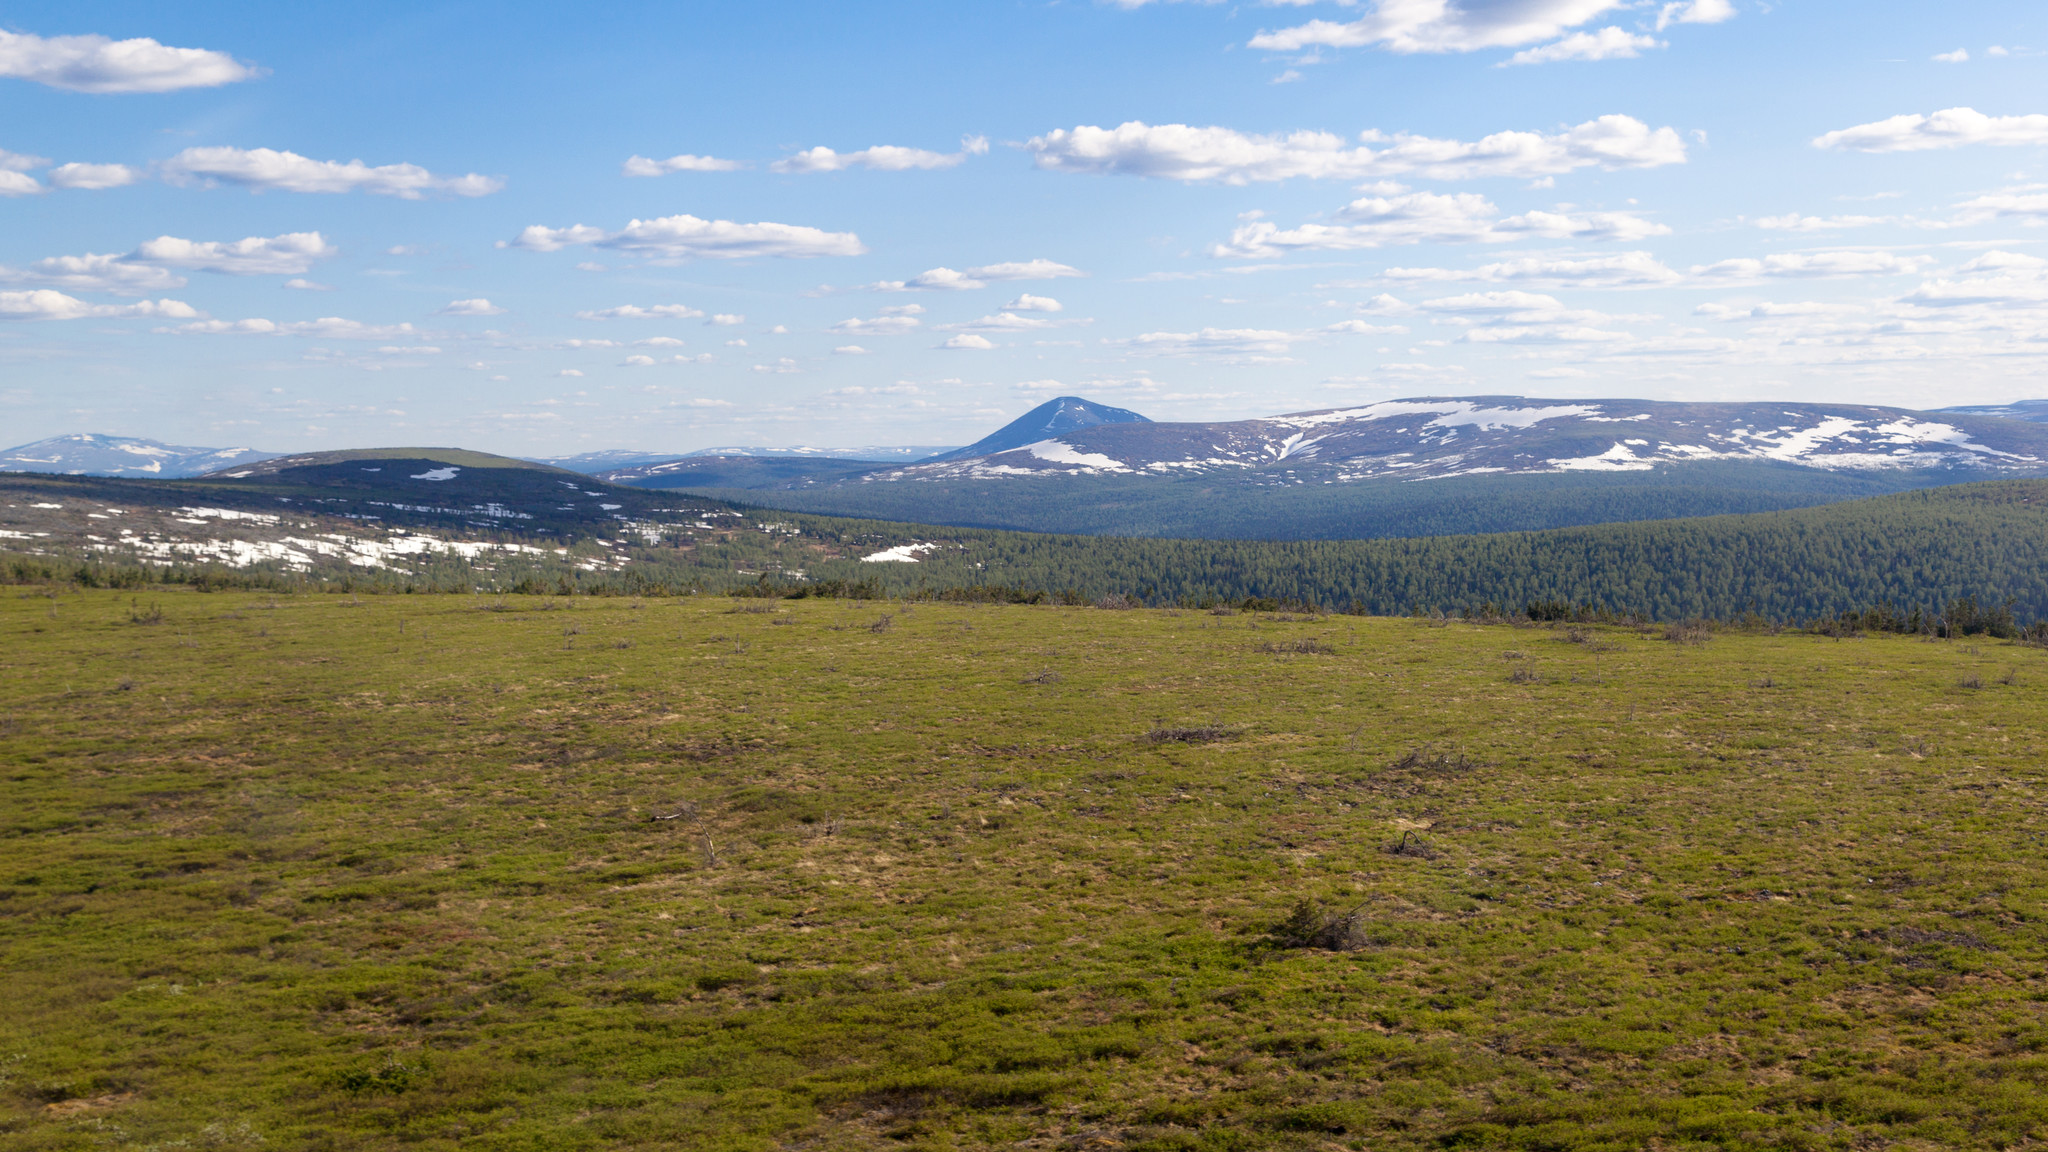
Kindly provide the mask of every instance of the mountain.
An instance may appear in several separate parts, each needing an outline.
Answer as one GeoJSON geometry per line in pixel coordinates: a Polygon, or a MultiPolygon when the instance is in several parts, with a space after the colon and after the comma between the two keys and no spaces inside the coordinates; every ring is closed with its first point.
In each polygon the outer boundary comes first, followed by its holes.
{"type": "Polygon", "coordinates": [[[168,478],[194,476],[236,464],[264,459],[276,454],[247,448],[211,448],[169,445],[155,440],[96,434],[71,434],[44,439],[0,452],[0,472],[40,472],[74,475],[132,476],[168,478]]]}
{"type": "Polygon", "coordinates": [[[926,464],[989,456],[1028,446],[1085,429],[1108,425],[1151,424],[1150,419],[1132,411],[1099,404],[1082,398],[1067,396],[1048,401],[992,434],[973,444],[934,455],[921,462],[926,464]]]}
{"type": "Polygon", "coordinates": [[[1850,405],[1673,403],[1629,400],[1537,400],[1518,397],[1425,397],[1254,420],[1212,423],[1097,423],[988,453],[891,467],[836,461],[763,467],[720,461],[678,461],[655,468],[605,474],[613,481],[789,510],[997,528],[1113,535],[1285,539],[1336,539],[1527,530],[1623,521],[1778,510],[1997,476],[2048,474],[2048,426],[2002,418],[1850,405]]]}
{"type": "Polygon", "coordinates": [[[1259,470],[1278,482],[1348,482],[1391,477],[1414,479],[1497,473],[1631,472],[1706,460],[1774,461],[1830,470],[1885,471],[1948,469],[1973,478],[2048,472],[2048,430],[2007,419],[1854,405],[1777,403],[1707,404],[1616,400],[1542,400],[1514,396],[1428,397],[1222,423],[1099,422],[1011,444],[1013,425],[981,443],[937,459],[869,475],[862,482],[1066,475],[1209,475],[1259,470]]]}
{"type": "Polygon", "coordinates": [[[869,446],[835,449],[800,446],[789,447],[729,446],[700,449],[685,453],[658,453],[627,450],[604,450],[566,456],[522,458],[590,475],[623,472],[681,460],[708,457],[731,458],[779,458],[844,460],[862,462],[910,462],[951,451],[953,446],[869,446]]]}
{"type": "Polygon", "coordinates": [[[1966,405],[1949,407],[1933,410],[1938,413],[1962,415],[1998,417],[2036,422],[2048,422],[2048,399],[2018,400],[2004,405],[1966,405]]]}

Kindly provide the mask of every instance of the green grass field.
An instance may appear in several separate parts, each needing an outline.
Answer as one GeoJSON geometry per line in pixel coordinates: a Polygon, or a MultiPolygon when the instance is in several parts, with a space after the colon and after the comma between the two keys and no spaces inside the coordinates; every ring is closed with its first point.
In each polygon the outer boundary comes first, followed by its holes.
{"type": "Polygon", "coordinates": [[[11,1149],[665,1149],[2006,1148],[2048,1143],[2048,944],[2043,937],[2048,651],[1997,642],[1872,638],[1496,626],[1391,619],[867,602],[8,590],[0,605],[0,1143],[11,1149]]]}

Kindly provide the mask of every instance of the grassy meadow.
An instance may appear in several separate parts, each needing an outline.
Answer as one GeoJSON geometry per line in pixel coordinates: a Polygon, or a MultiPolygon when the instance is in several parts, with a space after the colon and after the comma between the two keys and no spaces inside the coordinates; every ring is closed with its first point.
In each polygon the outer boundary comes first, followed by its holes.
{"type": "Polygon", "coordinates": [[[2048,1144],[2048,943],[2043,937],[2048,651],[1991,640],[1492,625],[1383,618],[891,602],[8,590],[0,608],[0,1143],[11,1149],[1370,1149],[2005,1148],[2048,1144]]]}

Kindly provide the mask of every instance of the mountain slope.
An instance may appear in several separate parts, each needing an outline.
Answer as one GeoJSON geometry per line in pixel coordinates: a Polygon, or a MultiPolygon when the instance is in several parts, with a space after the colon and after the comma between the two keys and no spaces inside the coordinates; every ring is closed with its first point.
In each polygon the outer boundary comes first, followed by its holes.
{"type": "Polygon", "coordinates": [[[231,466],[263,459],[275,454],[247,448],[212,448],[169,445],[150,439],[91,434],[70,434],[37,441],[0,452],[0,471],[169,478],[193,476],[231,466]]]}
{"type": "Polygon", "coordinates": [[[1133,411],[1103,405],[1079,397],[1065,396],[1049,401],[974,444],[940,453],[921,462],[926,464],[987,456],[1013,449],[1018,449],[1087,428],[1108,425],[1150,424],[1149,419],[1133,411]]]}

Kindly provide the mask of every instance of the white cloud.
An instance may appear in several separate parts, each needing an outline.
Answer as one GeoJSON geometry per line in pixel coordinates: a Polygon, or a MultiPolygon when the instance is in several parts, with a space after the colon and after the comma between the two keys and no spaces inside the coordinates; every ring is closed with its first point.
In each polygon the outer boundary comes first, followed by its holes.
{"type": "Polygon", "coordinates": [[[1676,2],[1665,3],[1661,8],[1656,27],[1661,31],[1676,23],[1705,24],[1719,23],[1734,18],[1736,12],[1730,0],[1680,0],[1676,2]]]}
{"type": "Polygon", "coordinates": [[[926,310],[922,305],[914,303],[898,305],[886,306],[878,309],[878,314],[885,316],[912,316],[925,314],[926,310]]]}
{"type": "Polygon", "coordinates": [[[1670,228],[1625,212],[1602,212],[1579,214],[1537,211],[1496,220],[1499,209],[1477,193],[1416,193],[1395,197],[1366,197],[1352,202],[1337,214],[1351,223],[1331,225],[1311,222],[1285,231],[1269,221],[1251,220],[1234,230],[1229,242],[1212,247],[1212,256],[1240,258],[1269,258],[1304,250],[1355,250],[1425,242],[1503,242],[1530,236],[1558,239],[1630,241],[1668,233],[1670,228]]]}
{"type": "Polygon", "coordinates": [[[20,171],[0,169],[0,195],[9,197],[40,194],[46,190],[44,186],[32,177],[20,171]]]}
{"type": "Polygon", "coordinates": [[[1326,326],[1324,331],[1340,334],[1367,335],[1404,334],[1410,330],[1405,326],[1397,325],[1372,325],[1360,320],[1346,320],[1326,326]]]}
{"type": "Polygon", "coordinates": [[[142,301],[131,305],[92,305],[50,288],[24,291],[0,291],[0,319],[9,320],[104,318],[153,316],[184,319],[201,315],[198,311],[185,303],[173,300],[142,301]]]}
{"type": "Polygon", "coordinates": [[[752,367],[753,372],[762,373],[789,374],[798,372],[799,368],[795,360],[788,357],[778,359],[773,365],[765,364],[757,364],[752,367]]]}
{"type": "Polygon", "coordinates": [[[941,349],[956,350],[993,350],[996,346],[986,338],[978,335],[966,334],[951,337],[937,347],[941,349]]]}
{"type": "Polygon", "coordinates": [[[1933,262],[1931,257],[1919,256],[1902,257],[1886,251],[1840,251],[1808,254],[1782,254],[1756,258],[1736,258],[1691,268],[1692,275],[1704,279],[1802,278],[1910,274],[1933,262]]]}
{"type": "Polygon", "coordinates": [[[454,316],[493,316],[503,314],[507,309],[495,305],[485,298],[455,299],[435,314],[454,316]]]}
{"type": "Polygon", "coordinates": [[[131,262],[124,255],[88,254],[81,256],[62,256],[45,258],[22,270],[0,268],[0,282],[42,285],[75,291],[96,291],[127,295],[140,295],[186,286],[186,279],[164,268],[131,262]]]}
{"type": "Polygon", "coordinates": [[[327,244],[320,232],[299,232],[270,237],[249,237],[234,242],[199,242],[166,235],[141,243],[133,253],[121,258],[126,261],[238,275],[304,274],[315,261],[336,255],[338,250],[327,244]]]}
{"type": "Polygon", "coordinates": [[[831,325],[832,331],[854,334],[881,335],[893,335],[908,332],[919,327],[922,322],[912,316],[896,315],[864,319],[852,318],[831,325]]]}
{"type": "Polygon", "coordinates": [[[288,289],[316,291],[329,291],[333,290],[331,286],[319,283],[303,278],[293,278],[285,282],[282,286],[288,289]]]}
{"type": "Polygon", "coordinates": [[[1823,134],[1812,141],[1814,147],[1872,152],[1918,151],[1981,144],[2001,146],[2040,145],[2048,142],[2048,115],[2038,114],[1992,117],[1964,106],[1924,115],[1907,114],[1823,134]]]}
{"type": "Polygon", "coordinates": [[[1082,277],[1086,274],[1071,266],[1042,258],[1027,261],[1007,262],[971,267],[963,272],[943,266],[927,270],[906,281],[885,281],[872,285],[877,291],[932,290],[974,290],[984,288],[992,281],[1018,281],[1082,277]]]}
{"type": "Polygon", "coordinates": [[[0,148],[0,170],[15,171],[25,171],[48,166],[51,161],[47,158],[27,154],[15,153],[0,148]]]}
{"type": "Polygon", "coordinates": [[[1966,272],[2020,270],[2036,270],[2048,268],[2048,260],[2029,255],[1999,250],[1990,250],[1960,266],[1959,271],[1966,272]]]}
{"type": "Polygon", "coordinates": [[[501,190],[504,181],[472,173],[457,177],[440,177],[417,165],[402,163],[371,167],[356,159],[346,163],[314,160],[292,152],[263,148],[246,150],[227,146],[187,148],[163,164],[165,178],[175,183],[207,183],[223,181],[259,191],[273,190],[300,193],[343,193],[359,191],[416,200],[431,192],[473,198],[501,190]]]}
{"type": "Polygon", "coordinates": [[[649,159],[636,154],[622,164],[622,174],[631,177],[654,177],[677,172],[722,172],[739,170],[745,166],[737,161],[687,154],[681,154],[664,159],[649,159]]]}
{"type": "Polygon", "coordinates": [[[1470,271],[1435,268],[1389,268],[1382,274],[1386,279],[1400,281],[1456,281],[1486,283],[1526,282],[1584,287],[1621,287],[1666,284],[1682,279],[1680,274],[1661,263],[1651,253],[1639,251],[1604,257],[1583,259],[1528,257],[1486,264],[1470,271]]]}
{"type": "Polygon", "coordinates": [[[722,313],[713,315],[708,319],[707,324],[718,326],[735,326],[745,322],[745,316],[740,314],[728,314],[722,313]]]}
{"type": "Polygon", "coordinates": [[[139,177],[135,171],[122,164],[95,164],[72,162],[53,168],[47,176],[54,187],[76,190],[102,190],[133,184],[139,177]]]}
{"type": "Polygon", "coordinates": [[[158,332],[170,334],[240,334],[269,335],[282,334],[282,328],[274,322],[264,318],[250,318],[236,321],[212,320],[190,323],[171,328],[156,329],[158,332]]]}
{"type": "Polygon", "coordinates": [[[667,260],[702,258],[737,259],[760,257],[799,258],[858,255],[867,251],[854,233],[828,233],[815,228],[768,222],[742,224],[724,220],[705,220],[686,214],[647,220],[632,219],[627,227],[614,233],[581,224],[558,229],[537,225],[527,227],[513,240],[499,245],[549,253],[570,245],[587,244],[667,260]]]}
{"type": "Polygon", "coordinates": [[[1154,354],[1171,355],[1203,352],[1233,354],[1258,353],[1283,356],[1294,341],[1301,338],[1295,333],[1273,330],[1204,328],[1192,333],[1160,332],[1144,333],[1125,342],[1136,350],[1154,354]]]}
{"type": "Polygon", "coordinates": [[[1769,230],[1804,232],[1828,231],[1869,226],[1893,222],[1893,218],[1876,216],[1852,215],[1826,217],[1802,216],[1795,212],[1783,215],[1758,218],[1755,222],[1758,227],[1769,230]]]}
{"type": "Polygon", "coordinates": [[[880,171],[930,170],[957,166],[970,156],[987,153],[988,145],[985,137],[963,137],[961,151],[953,153],[941,153],[909,147],[881,145],[847,153],[838,153],[828,147],[818,146],[770,164],[770,170],[781,173],[813,173],[841,171],[855,166],[880,171]]]}
{"type": "Polygon", "coordinates": [[[1340,48],[1377,46],[1403,54],[1461,52],[1519,46],[1553,38],[1608,11],[1626,6],[1626,0],[1516,0],[1455,4],[1440,0],[1375,0],[1372,13],[1354,22],[1340,23],[1318,19],[1302,25],[1271,32],[1262,31],[1249,42],[1251,48],[1289,53],[1319,47],[1340,48]]]}
{"type": "MultiPolygon", "coordinates": [[[[666,336],[659,336],[633,341],[633,347],[681,347],[686,346],[686,342],[677,338],[666,336]]],[[[614,342],[605,341],[601,342],[593,342],[611,346],[614,342]]]]}
{"type": "Polygon", "coordinates": [[[581,378],[585,375],[581,370],[570,368],[560,369],[556,374],[558,377],[573,378],[581,378]]]}
{"type": "Polygon", "coordinates": [[[1668,127],[1655,129],[1626,115],[1605,115],[1556,134],[1504,131],[1472,142],[1366,131],[1355,148],[1333,133],[1301,130],[1284,136],[1246,134],[1228,128],[1127,122],[1113,129],[1088,126],[1051,132],[1026,142],[1040,168],[1072,172],[1127,175],[1236,185],[1291,179],[1372,179],[1412,173],[1443,181],[1487,177],[1533,177],[1568,172],[1581,167],[1644,168],[1685,162],[1687,149],[1676,131],[1668,127]]]}
{"type": "Polygon", "coordinates": [[[690,319],[705,316],[702,310],[679,304],[667,304],[643,308],[635,305],[624,305],[606,309],[580,311],[575,314],[576,318],[588,320],[617,319],[690,319]]]}
{"type": "Polygon", "coordinates": [[[1770,319],[1852,313],[1858,310],[1857,306],[1811,302],[1793,302],[1787,303],[1769,302],[1747,305],[1711,302],[1701,304],[1694,309],[1695,314],[1726,322],[1753,319],[1770,319]]]}
{"type": "Polygon", "coordinates": [[[1947,63],[1964,63],[1969,61],[1970,55],[1966,48],[1959,48],[1949,52],[1937,54],[1931,57],[1932,61],[1947,63]]]}
{"type": "Polygon", "coordinates": [[[725,341],[724,345],[728,347],[737,347],[742,348],[749,347],[748,341],[743,338],[738,338],[725,341]]]}
{"type": "Polygon", "coordinates": [[[866,355],[871,354],[869,350],[857,345],[842,345],[834,348],[833,352],[837,355],[866,355]]]}
{"type": "Polygon", "coordinates": [[[1518,52],[1504,64],[1519,65],[1538,64],[1565,61],[1596,61],[1637,58],[1642,50],[1668,47],[1666,43],[1646,34],[1634,34],[1609,25],[1595,33],[1578,32],[1552,43],[1518,52]]]}
{"type": "Polygon", "coordinates": [[[2007,48],[1997,45],[1992,45],[1987,50],[1987,56],[1998,58],[2008,57],[2011,53],[2007,48]]]}
{"type": "Polygon", "coordinates": [[[388,340],[414,337],[421,334],[409,323],[390,325],[373,325],[337,317],[325,317],[310,321],[286,323],[278,326],[280,330],[290,334],[325,339],[368,340],[388,340]]]}
{"type": "Polygon", "coordinates": [[[2037,185],[1979,196],[1963,202],[1959,206],[1958,223],[1980,223],[1995,219],[2018,219],[2024,223],[2037,225],[2048,221],[2048,189],[2037,185]]]}
{"type": "Polygon", "coordinates": [[[259,71],[215,50],[168,47],[148,37],[117,41],[98,35],[44,37],[0,30],[0,77],[23,79],[66,90],[91,93],[151,93],[198,87],[211,87],[253,78],[259,71]]]}
{"type": "Polygon", "coordinates": [[[1059,322],[1037,317],[1020,316],[1010,311],[986,316],[975,320],[939,326],[938,331],[1022,331],[1053,327],[1059,322]]]}
{"type": "Polygon", "coordinates": [[[631,366],[636,367],[653,366],[656,362],[653,357],[641,354],[627,356],[621,363],[621,366],[631,366]]]}
{"type": "Polygon", "coordinates": [[[1055,313],[1063,311],[1063,306],[1057,299],[1025,293],[1020,295],[1014,300],[1003,306],[1010,311],[1044,312],[1055,313]]]}

